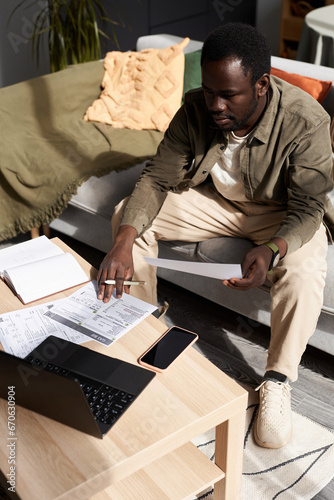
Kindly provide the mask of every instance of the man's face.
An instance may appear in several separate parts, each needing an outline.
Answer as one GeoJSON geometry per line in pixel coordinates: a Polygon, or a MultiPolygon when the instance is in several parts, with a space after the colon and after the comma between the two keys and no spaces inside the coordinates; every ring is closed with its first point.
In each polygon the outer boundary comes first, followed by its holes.
{"type": "Polygon", "coordinates": [[[251,86],[251,73],[245,75],[240,61],[235,59],[228,58],[218,61],[204,61],[202,68],[202,83],[206,104],[211,115],[219,128],[224,131],[240,131],[236,135],[244,135],[248,133],[256,123],[264,108],[264,102],[259,107],[258,82],[251,86]]]}

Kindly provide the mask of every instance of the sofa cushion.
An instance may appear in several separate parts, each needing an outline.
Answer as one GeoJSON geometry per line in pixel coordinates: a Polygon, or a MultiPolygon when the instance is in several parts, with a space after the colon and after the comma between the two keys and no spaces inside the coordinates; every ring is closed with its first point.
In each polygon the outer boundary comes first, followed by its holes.
{"type": "Polygon", "coordinates": [[[211,262],[216,263],[218,262],[232,264],[240,264],[244,253],[255,246],[250,240],[241,238],[225,237],[217,237],[198,243],[197,254],[198,259],[204,262],[211,262]]]}
{"type": "Polygon", "coordinates": [[[272,67],[271,70],[271,74],[278,77],[287,82],[300,88],[308,93],[314,97],[321,104],[332,87],[332,81],[324,81],[288,72],[272,67]]]}
{"type": "Polygon", "coordinates": [[[114,51],[107,53],[104,62],[105,71],[102,83],[102,91],[99,98],[88,108],[84,117],[84,121],[93,121],[105,123],[117,128],[129,128],[134,130],[153,129],[164,132],[167,128],[169,123],[180,106],[182,97],[184,69],[184,57],[183,48],[190,42],[188,37],[178,44],[162,49],[147,49],[140,52],[122,52],[114,51]]]}
{"type": "Polygon", "coordinates": [[[192,89],[198,88],[202,85],[200,61],[201,57],[201,49],[193,52],[185,54],[185,64],[184,75],[183,94],[184,98],[185,93],[192,89]]]}
{"type": "Polygon", "coordinates": [[[190,243],[174,240],[176,241],[163,241],[163,245],[169,250],[183,258],[187,260],[191,260],[196,261],[196,255],[198,243],[190,243]]]}
{"type": "MultiPolygon", "coordinates": [[[[241,262],[243,256],[246,251],[254,247],[254,245],[250,240],[238,238],[226,237],[216,237],[199,243],[197,247],[197,258],[202,261],[207,262],[216,262],[236,264],[241,262]]],[[[326,283],[324,293],[324,300],[323,309],[332,314],[334,314],[334,245],[329,245],[327,256],[327,270],[326,283]]],[[[271,288],[271,282],[267,279],[262,288],[271,288]]]]}

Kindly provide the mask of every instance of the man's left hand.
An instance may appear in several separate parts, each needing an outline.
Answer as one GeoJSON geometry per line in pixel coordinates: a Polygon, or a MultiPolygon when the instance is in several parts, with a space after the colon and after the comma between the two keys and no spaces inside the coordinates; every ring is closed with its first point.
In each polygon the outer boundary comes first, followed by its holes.
{"type": "MultiPolygon", "coordinates": [[[[255,287],[261,286],[265,282],[272,257],[272,251],[267,245],[260,245],[246,252],[244,256],[241,264],[243,275],[243,279],[232,278],[229,280],[223,280],[224,285],[237,290],[245,291],[255,287]]],[[[280,238],[275,238],[271,240],[279,247],[281,257],[285,255],[287,247],[285,241],[280,238]]]]}

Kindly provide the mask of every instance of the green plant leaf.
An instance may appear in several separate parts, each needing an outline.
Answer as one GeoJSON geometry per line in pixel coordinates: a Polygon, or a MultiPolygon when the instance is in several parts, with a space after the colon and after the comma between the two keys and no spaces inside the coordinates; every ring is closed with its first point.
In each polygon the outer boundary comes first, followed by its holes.
{"type": "Polygon", "coordinates": [[[119,4],[120,0],[111,0],[107,2],[112,12],[112,17],[109,16],[107,11],[101,0],[47,0],[45,7],[41,7],[41,0],[21,0],[14,8],[9,18],[8,23],[21,7],[30,8],[34,5],[39,5],[41,9],[34,22],[34,30],[31,38],[33,51],[39,64],[40,49],[43,38],[47,33],[49,47],[50,71],[54,72],[64,68],[69,64],[101,59],[101,37],[114,43],[119,50],[119,44],[114,26],[130,26],[123,9],[119,4]]]}

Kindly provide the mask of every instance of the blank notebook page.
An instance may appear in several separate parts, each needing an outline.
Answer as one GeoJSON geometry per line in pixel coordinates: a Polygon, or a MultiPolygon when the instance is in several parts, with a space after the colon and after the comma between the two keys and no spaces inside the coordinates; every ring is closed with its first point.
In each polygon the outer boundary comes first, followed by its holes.
{"type": "Polygon", "coordinates": [[[37,238],[33,239],[5,248],[0,251],[0,265],[1,277],[5,270],[24,264],[36,261],[53,256],[64,253],[62,249],[52,242],[44,235],[37,238]]]}
{"type": "Polygon", "coordinates": [[[25,304],[64,290],[85,282],[89,281],[89,279],[74,257],[69,253],[63,253],[58,255],[27,264],[25,264],[9,269],[4,273],[4,277],[11,281],[18,295],[25,304]]]}

